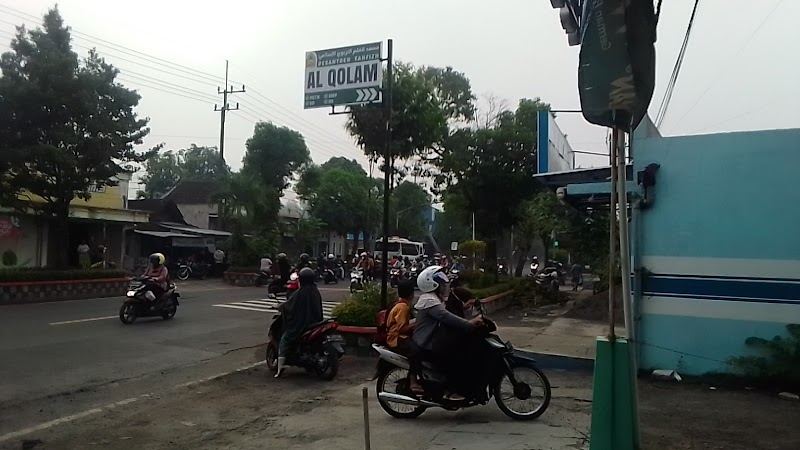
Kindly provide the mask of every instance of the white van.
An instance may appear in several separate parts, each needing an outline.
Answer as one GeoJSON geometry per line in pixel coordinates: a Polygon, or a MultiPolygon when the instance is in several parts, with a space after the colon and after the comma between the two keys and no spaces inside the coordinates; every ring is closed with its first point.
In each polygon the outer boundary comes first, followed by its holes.
{"type": "MultiPolygon", "coordinates": [[[[389,259],[396,257],[403,261],[406,257],[413,261],[424,253],[424,243],[413,241],[395,236],[388,238],[387,250],[389,259]]],[[[375,248],[375,254],[378,255],[382,254],[383,248],[383,238],[376,239],[375,248]]]]}

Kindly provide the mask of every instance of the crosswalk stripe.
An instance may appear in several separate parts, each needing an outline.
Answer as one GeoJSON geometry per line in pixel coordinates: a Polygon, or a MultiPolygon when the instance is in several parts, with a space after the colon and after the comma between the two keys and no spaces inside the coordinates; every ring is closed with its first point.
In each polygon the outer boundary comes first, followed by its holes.
{"type": "MultiPolygon", "coordinates": [[[[234,302],[226,304],[216,304],[211,306],[252,311],[273,313],[278,312],[278,307],[287,300],[279,298],[277,299],[249,300],[238,302],[234,302]]],[[[322,301],[323,316],[326,318],[330,318],[333,310],[340,302],[322,301]]]]}

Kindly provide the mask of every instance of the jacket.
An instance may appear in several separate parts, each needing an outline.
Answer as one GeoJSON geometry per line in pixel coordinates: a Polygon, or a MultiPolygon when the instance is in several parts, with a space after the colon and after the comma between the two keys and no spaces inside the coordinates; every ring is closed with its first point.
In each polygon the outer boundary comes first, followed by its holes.
{"type": "Polygon", "coordinates": [[[438,328],[440,326],[450,327],[466,331],[471,327],[470,322],[453,314],[446,310],[445,306],[435,294],[428,293],[421,295],[415,307],[418,312],[412,339],[415,344],[424,349],[429,350],[433,350],[433,341],[438,328]]]}

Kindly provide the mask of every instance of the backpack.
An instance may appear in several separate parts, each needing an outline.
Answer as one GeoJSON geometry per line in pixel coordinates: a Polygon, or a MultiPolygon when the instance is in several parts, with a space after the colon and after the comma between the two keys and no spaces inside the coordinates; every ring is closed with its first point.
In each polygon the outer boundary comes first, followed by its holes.
{"type": "Polygon", "coordinates": [[[391,310],[400,300],[398,300],[391,305],[387,308],[379,311],[376,315],[376,333],[374,339],[374,343],[382,346],[386,346],[388,335],[388,324],[387,326],[388,315],[391,310]]]}

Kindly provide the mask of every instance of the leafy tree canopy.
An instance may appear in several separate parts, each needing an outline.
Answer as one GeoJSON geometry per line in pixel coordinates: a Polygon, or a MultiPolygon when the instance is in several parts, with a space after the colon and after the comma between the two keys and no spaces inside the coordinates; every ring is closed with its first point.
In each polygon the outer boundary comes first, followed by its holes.
{"type": "Polygon", "coordinates": [[[223,168],[217,147],[208,147],[192,144],[189,148],[175,152],[171,150],[155,154],[144,162],[144,167],[146,172],[142,179],[146,189],[137,193],[140,198],[159,198],[175,186],[179,180],[190,180],[219,181],[231,170],[227,167],[223,168]]]}
{"type": "MultiPolygon", "coordinates": [[[[115,80],[119,71],[92,50],[82,62],[72,49],[70,29],[65,24],[56,7],[45,14],[42,27],[30,31],[18,26],[16,37],[10,42],[11,51],[4,53],[0,59],[0,149],[3,160],[12,162],[8,175],[2,185],[4,191],[27,192],[45,199],[40,212],[56,217],[57,234],[66,240],[70,201],[76,198],[90,199],[90,186],[114,185],[114,176],[126,170],[122,165],[126,162],[140,162],[153,153],[139,153],[135,149],[149,132],[148,119],[140,119],[134,111],[141,97],[115,80]]],[[[58,262],[61,266],[66,264],[66,246],[62,247],[58,262]]]]}
{"type": "Polygon", "coordinates": [[[258,122],[255,126],[253,136],[246,141],[246,151],[242,170],[259,179],[262,184],[275,190],[280,193],[286,188],[292,175],[310,162],[310,153],[303,137],[300,133],[287,127],[281,127],[269,122],[258,122]]]}
{"type": "MultiPolygon", "coordinates": [[[[397,62],[394,66],[392,92],[392,154],[394,158],[407,159],[414,155],[427,154],[441,143],[448,134],[448,122],[456,120],[470,120],[474,115],[474,98],[469,81],[464,74],[456,71],[452,68],[423,67],[417,68],[412,65],[397,62]]],[[[361,105],[351,107],[346,129],[364,149],[365,153],[371,157],[382,158],[384,153],[386,122],[385,109],[378,105],[361,105]]]]}
{"type": "Polygon", "coordinates": [[[416,239],[422,239],[427,235],[426,224],[424,213],[431,207],[431,198],[427,191],[420,185],[408,181],[404,181],[395,188],[392,194],[392,203],[390,211],[390,222],[395,225],[394,234],[405,237],[410,237],[416,239]]]}

